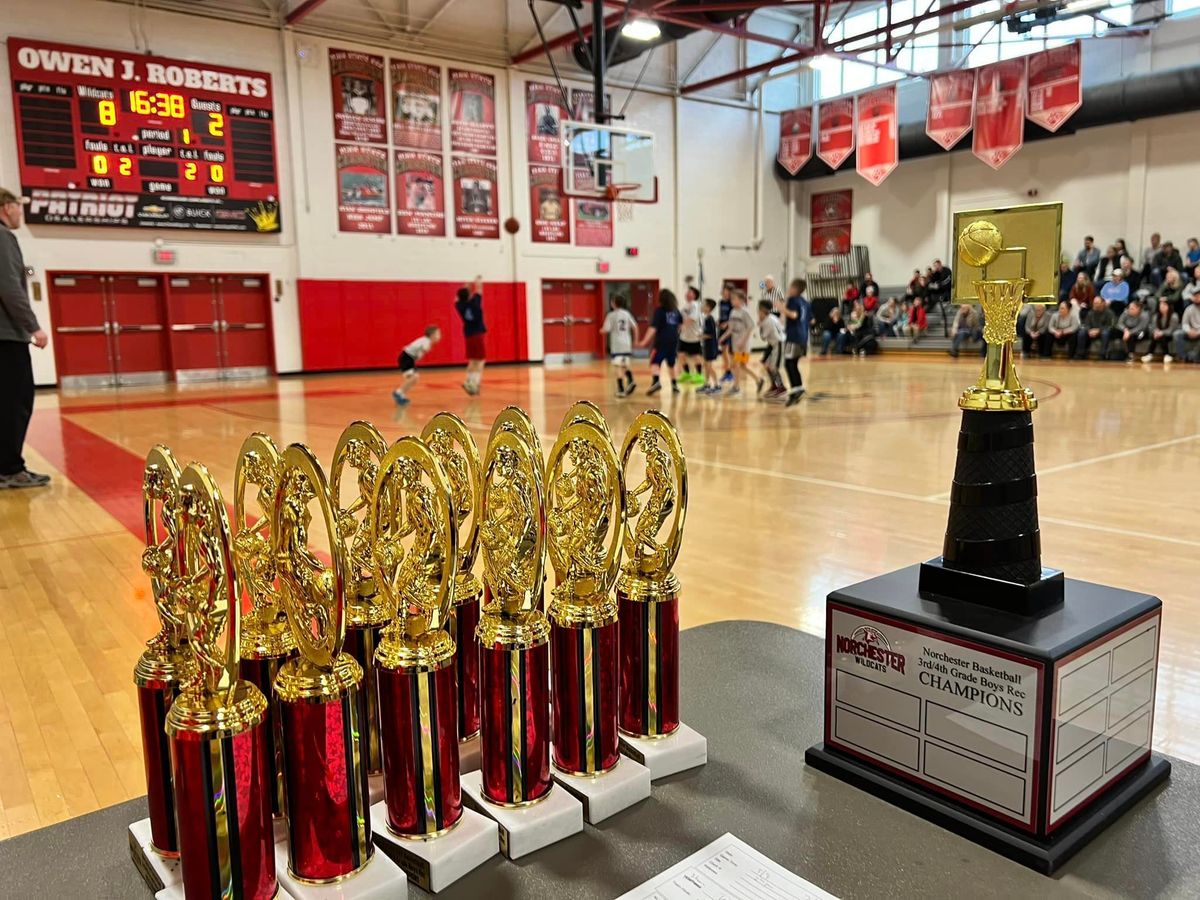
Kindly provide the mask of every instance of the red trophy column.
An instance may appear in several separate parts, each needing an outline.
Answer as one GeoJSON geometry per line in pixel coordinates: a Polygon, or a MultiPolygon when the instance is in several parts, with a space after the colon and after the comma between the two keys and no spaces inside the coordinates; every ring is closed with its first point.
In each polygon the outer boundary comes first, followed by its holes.
{"type": "Polygon", "coordinates": [[[451,628],[456,648],[455,661],[456,681],[458,697],[458,732],[460,741],[470,740],[480,734],[480,649],[474,638],[480,619],[483,592],[479,581],[469,572],[466,577],[460,576],[456,585],[451,628]]]}
{"type": "Polygon", "coordinates": [[[637,737],[652,737],[669,735],[679,727],[679,629],[677,580],[660,598],[644,590],[644,582],[623,577],[617,584],[620,637],[620,698],[619,721],[621,730],[637,737]]]}

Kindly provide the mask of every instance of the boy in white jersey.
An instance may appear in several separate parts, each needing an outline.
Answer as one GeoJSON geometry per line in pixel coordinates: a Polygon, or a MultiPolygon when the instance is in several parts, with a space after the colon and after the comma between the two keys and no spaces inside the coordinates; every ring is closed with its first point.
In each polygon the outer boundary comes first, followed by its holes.
{"type": "Polygon", "coordinates": [[[773,314],[772,300],[762,299],[758,305],[758,330],[760,338],[766,342],[762,357],[762,363],[771,383],[770,389],[762,395],[763,383],[759,381],[759,393],[766,399],[774,399],[780,397],[785,391],[780,374],[780,368],[783,362],[783,353],[785,338],[785,330],[779,318],[773,314]]]}
{"type": "Polygon", "coordinates": [[[624,397],[633,394],[635,386],[630,364],[634,343],[637,337],[637,322],[627,308],[628,301],[623,295],[615,295],[612,300],[613,308],[606,316],[600,331],[608,336],[609,350],[612,363],[617,372],[617,397],[624,397]]]}
{"type": "Polygon", "coordinates": [[[679,354],[682,358],[683,374],[679,377],[679,382],[702,385],[706,382],[703,373],[703,315],[698,288],[688,286],[685,296],[685,300],[680,310],[683,317],[679,333],[679,354]]]}
{"type": "Polygon", "coordinates": [[[404,347],[398,358],[398,366],[404,378],[403,385],[393,391],[393,398],[396,404],[400,406],[406,405],[410,402],[407,395],[418,379],[416,364],[441,338],[440,328],[436,325],[430,325],[425,328],[424,335],[412,341],[404,347]]]}

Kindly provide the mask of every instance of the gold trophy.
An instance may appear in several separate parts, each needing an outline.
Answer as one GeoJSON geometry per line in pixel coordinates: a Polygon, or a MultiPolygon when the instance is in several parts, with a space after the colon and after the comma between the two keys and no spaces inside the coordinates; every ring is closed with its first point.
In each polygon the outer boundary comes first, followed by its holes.
{"type": "Polygon", "coordinates": [[[241,897],[268,900],[277,894],[271,803],[272,767],[267,755],[268,700],[253,683],[239,678],[239,593],[232,556],[232,538],[225,504],[220,491],[204,466],[193,463],[181,473],[178,500],[181,589],[184,593],[189,646],[194,656],[199,674],[173,702],[167,720],[176,792],[183,889],[185,897],[241,897]]]}
{"type": "Polygon", "coordinates": [[[179,851],[168,739],[164,729],[169,708],[184,684],[195,678],[196,666],[188,647],[179,576],[178,490],[180,469],[169,448],[157,444],[147,455],[143,478],[143,493],[146,548],[142,555],[142,570],[149,576],[160,630],[149,640],[134,669],[134,679],[137,689],[149,813],[148,819],[130,825],[130,846],[132,857],[151,889],[158,891],[178,879],[177,864],[166,862],[179,857],[179,851]]]}
{"type": "Polygon", "coordinates": [[[388,620],[388,606],[379,596],[376,588],[371,549],[371,499],[380,464],[388,449],[385,440],[374,426],[364,421],[354,421],[344,430],[336,446],[330,476],[330,484],[338,525],[338,537],[346,547],[346,649],[358,662],[364,673],[363,693],[366,705],[366,766],[371,775],[382,772],[378,699],[374,657],[384,626],[388,620]],[[357,473],[353,487],[346,489],[343,484],[351,470],[357,473]]]}
{"type": "Polygon", "coordinates": [[[489,434],[488,443],[489,448],[497,434],[504,431],[513,432],[523,439],[534,452],[538,464],[540,468],[541,479],[544,484],[545,477],[545,461],[543,453],[541,440],[534,425],[527,412],[522,408],[515,406],[508,406],[499,413],[494,421],[489,434]]]}
{"type": "MultiPolygon", "coordinates": [[[[465,742],[477,738],[480,728],[479,697],[479,650],[475,639],[484,593],[482,583],[472,570],[478,550],[482,487],[481,462],[475,440],[461,419],[448,411],[434,416],[422,431],[421,438],[445,471],[452,493],[459,558],[453,593],[450,631],[457,649],[455,654],[458,700],[458,732],[460,741],[465,742]]],[[[474,745],[473,760],[459,759],[465,769],[478,768],[478,747],[474,745]]]]}
{"type": "Polygon", "coordinates": [[[653,780],[705,763],[707,758],[707,743],[701,735],[681,724],[679,708],[679,580],[672,570],[681,546],[687,503],[688,480],[686,462],[676,428],[666,416],[654,409],[638,416],[627,431],[620,454],[626,493],[624,540],[625,561],[616,588],[619,610],[620,680],[619,726],[625,737],[621,743],[624,753],[647,766],[653,780]]]}
{"type": "Polygon", "coordinates": [[[277,571],[271,549],[271,528],[280,462],[279,450],[272,439],[265,434],[253,433],[243,442],[235,471],[234,520],[237,531],[233,544],[233,558],[239,584],[249,596],[253,606],[241,616],[241,677],[255,684],[270,701],[270,723],[266,736],[268,757],[274,770],[273,813],[277,818],[285,814],[282,735],[278,704],[273,689],[275,678],[284,661],[296,652],[296,646],[277,586],[277,571]]]}
{"type": "Polygon", "coordinates": [[[571,405],[564,415],[560,428],[560,432],[573,423],[579,421],[586,421],[596,426],[611,443],[611,433],[607,422],[600,409],[594,402],[587,400],[580,400],[571,405]]]}

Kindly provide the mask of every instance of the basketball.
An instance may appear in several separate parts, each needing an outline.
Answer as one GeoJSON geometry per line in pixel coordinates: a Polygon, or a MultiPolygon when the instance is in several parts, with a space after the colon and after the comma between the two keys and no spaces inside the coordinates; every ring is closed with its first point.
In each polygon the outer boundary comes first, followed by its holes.
{"type": "Polygon", "coordinates": [[[520,223],[518,219],[514,217],[509,217],[504,222],[504,228],[507,233],[512,234],[516,234],[520,228],[520,223]]]}
{"type": "Polygon", "coordinates": [[[1002,234],[994,224],[985,220],[978,220],[968,224],[961,233],[958,240],[959,253],[964,262],[970,266],[981,268],[993,262],[1004,248],[1002,234]]]}

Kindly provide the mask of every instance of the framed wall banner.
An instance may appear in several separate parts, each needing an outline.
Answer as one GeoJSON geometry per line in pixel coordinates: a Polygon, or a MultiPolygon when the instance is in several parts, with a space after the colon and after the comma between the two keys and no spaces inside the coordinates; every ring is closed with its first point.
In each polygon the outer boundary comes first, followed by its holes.
{"type": "Polygon", "coordinates": [[[851,225],[853,206],[853,192],[848,190],[813,193],[810,203],[810,255],[817,256],[849,253],[851,246],[851,225]]]}
{"type": "Polygon", "coordinates": [[[386,144],[386,124],[384,74],[384,61],[382,57],[360,52],[330,48],[329,59],[333,100],[335,141],[386,144]]]}
{"type": "Polygon", "coordinates": [[[453,156],[452,161],[453,192],[455,203],[455,233],[459,238],[499,239],[499,227],[497,167],[495,159],[461,156],[453,156]]]}
{"type": "Polygon", "coordinates": [[[389,64],[390,86],[392,102],[392,139],[395,146],[421,150],[442,151],[442,88],[440,67],[402,59],[390,59],[389,64]]]}
{"type": "Polygon", "coordinates": [[[562,94],[556,85],[537,82],[526,82],[526,124],[528,144],[528,160],[529,164],[561,165],[563,152],[562,137],[562,122],[567,115],[562,94]]]}
{"type": "Polygon", "coordinates": [[[359,144],[335,144],[338,187],[338,228],[342,232],[392,233],[388,182],[388,154],[385,148],[359,144]]]}
{"type": "Polygon", "coordinates": [[[415,151],[397,150],[394,156],[396,192],[396,230],[398,234],[441,237],[446,235],[444,200],[443,158],[440,154],[424,153],[415,151]]]}
{"type": "Polygon", "coordinates": [[[945,150],[950,150],[972,129],[974,120],[974,103],[976,79],[974,70],[957,70],[928,76],[929,94],[926,123],[926,134],[945,150]]]}
{"type": "Polygon", "coordinates": [[[574,202],[575,214],[575,245],[582,247],[613,247],[613,238],[612,205],[609,201],[591,198],[576,198],[574,202]]]}
{"type": "Polygon", "coordinates": [[[448,76],[449,81],[451,114],[450,131],[452,151],[487,156],[495,156],[497,144],[496,132],[495,80],[492,75],[470,70],[450,69],[448,76]]]}
{"type": "Polygon", "coordinates": [[[536,243],[570,243],[569,206],[565,203],[561,190],[562,170],[557,166],[529,165],[530,215],[532,223],[532,241],[536,243]]]}

